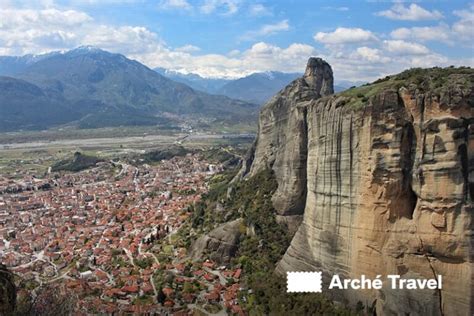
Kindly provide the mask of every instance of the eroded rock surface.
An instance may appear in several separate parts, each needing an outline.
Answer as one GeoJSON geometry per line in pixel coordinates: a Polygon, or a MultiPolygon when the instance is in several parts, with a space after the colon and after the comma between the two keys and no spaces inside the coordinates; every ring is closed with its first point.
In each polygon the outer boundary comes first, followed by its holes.
{"type": "Polygon", "coordinates": [[[207,256],[212,260],[220,264],[227,263],[233,258],[237,250],[241,232],[241,227],[243,223],[243,219],[239,219],[222,224],[205,235],[196,240],[191,247],[190,257],[194,259],[199,260],[207,256]]]}
{"type": "Polygon", "coordinates": [[[295,215],[302,214],[304,209],[306,192],[307,129],[307,108],[305,104],[311,100],[333,93],[333,80],[332,69],[326,62],[319,58],[310,58],[304,76],[294,81],[288,86],[277,94],[261,111],[259,119],[259,132],[254,151],[250,156],[253,160],[250,169],[251,176],[268,166],[274,170],[278,184],[278,188],[272,199],[275,209],[282,215],[295,215]]]}
{"type": "Polygon", "coordinates": [[[373,279],[378,275],[399,274],[407,278],[433,278],[437,273],[443,276],[443,290],[391,291],[385,285],[383,290],[348,291],[332,294],[339,300],[354,304],[358,301],[375,306],[378,313],[386,315],[409,313],[413,315],[470,315],[474,313],[473,251],[474,149],[474,112],[473,69],[465,69],[459,74],[452,70],[441,83],[434,86],[430,83],[440,79],[435,77],[414,83],[400,76],[360,90],[371,97],[364,100],[348,92],[332,96],[324,96],[332,93],[332,73],[326,62],[310,60],[304,77],[294,82],[273,98],[263,109],[260,116],[259,134],[247,165],[248,177],[269,165],[274,170],[279,186],[272,200],[280,216],[299,214],[304,210],[303,221],[296,233],[288,250],[278,265],[277,271],[323,271],[326,279],[336,273],[348,278],[360,278],[361,274],[373,279]]]}

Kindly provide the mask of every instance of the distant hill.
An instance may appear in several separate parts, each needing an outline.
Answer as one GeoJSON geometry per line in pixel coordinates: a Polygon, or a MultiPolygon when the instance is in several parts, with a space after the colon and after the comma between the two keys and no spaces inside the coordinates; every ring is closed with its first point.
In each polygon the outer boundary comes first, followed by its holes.
{"type": "Polygon", "coordinates": [[[343,91],[352,87],[357,87],[367,83],[366,81],[358,81],[340,80],[335,80],[334,89],[335,93],[343,91]]]}
{"type": "Polygon", "coordinates": [[[21,72],[29,66],[41,60],[52,56],[61,53],[59,52],[54,52],[45,54],[38,55],[34,55],[30,54],[22,56],[0,56],[0,76],[14,76],[21,72]]]}
{"type": "Polygon", "coordinates": [[[213,94],[216,94],[221,87],[232,80],[228,79],[224,79],[204,78],[197,74],[192,73],[184,74],[174,71],[163,68],[155,68],[154,70],[160,74],[164,76],[177,82],[183,83],[187,85],[196,90],[197,90],[213,94]]]}
{"type": "Polygon", "coordinates": [[[273,71],[269,72],[255,73],[245,77],[230,82],[226,84],[216,92],[233,98],[255,103],[262,104],[269,100],[273,95],[297,78],[301,76],[301,74],[295,73],[285,73],[273,71]]]}
{"type": "Polygon", "coordinates": [[[8,77],[0,76],[0,131],[7,131],[19,129],[42,129],[54,125],[62,124],[72,120],[77,117],[77,113],[72,109],[66,106],[62,100],[57,98],[48,96],[40,87],[20,79],[8,77]]]}
{"type": "Polygon", "coordinates": [[[90,128],[107,126],[156,124],[166,126],[175,124],[187,116],[194,120],[201,118],[208,120],[226,120],[234,122],[255,120],[258,109],[257,105],[223,96],[217,96],[194,90],[187,85],[170,80],[138,62],[131,60],[120,54],[115,54],[92,47],[81,47],[64,53],[52,54],[35,62],[31,63],[15,74],[15,85],[12,79],[3,79],[4,83],[0,93],[3,97],[0,111],[9,119],[1,118],[0,123],[0,130],[9,130],[21,128],[43,128],[67,122],[90,128]],[[47,116],[54,118],[34,125],[26,114],[16,109],[16,105],[21,103],[28,100],[21,108],[28,108],[47,116]],[[3,96],[5,88],[8,93],[8,98],[3,96]],[[13,82],[9,85],[5,84],[9,80],[13,82]]]}
{"type": "MultiPolygon", "coordinates": [[[[204,78],[194,73],[184,74],[163,68],[155,68],[155,71],[175,81],[183,83],[188,85],[194,89],[214,94],[224,95],[234,99],[238,99],[254,103],[263,104],[271,98],[275,94],[297,78],[303,75],[300,73],[286,73],[274,71],[254,73],[250,75],[237,79],[224,79],[204,78]]],[[[334,88],[336,93],[347,89],[353,86],[358,86],[366,82],[353,82],[344,80],[342,81],[336,81],[334,88]]]]}

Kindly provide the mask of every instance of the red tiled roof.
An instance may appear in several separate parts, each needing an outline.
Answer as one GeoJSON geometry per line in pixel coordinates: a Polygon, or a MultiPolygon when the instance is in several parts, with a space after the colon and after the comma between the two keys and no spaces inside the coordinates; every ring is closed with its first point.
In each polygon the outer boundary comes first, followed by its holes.
{"type": "Polygon", "coordinates": [[[122,292],[123,291],[127,293],[132,293],[134,294],[139,292],[139,287],[135,285],[131,285],[129,286],[125,286],[122,288],[122,292]]]}
{"type": "Polygon", "coordinates": [[[211,293],[209,293],[205,295],[205,299],[209,301],[219,301],[220,297],[221,296],[217,293],[213,292],[211,293]]]}
{"type": "Polygon", "coordinates": [[[167,300],[164,302],[164,306],[167,307],[173,307],[175,303],[171,300],[167,300]]]}

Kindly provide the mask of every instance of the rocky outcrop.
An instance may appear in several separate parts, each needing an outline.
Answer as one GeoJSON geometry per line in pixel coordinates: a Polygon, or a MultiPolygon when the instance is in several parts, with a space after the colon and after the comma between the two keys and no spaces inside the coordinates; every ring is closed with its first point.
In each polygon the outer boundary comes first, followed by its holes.
{"type": "Polygon", "coordinates": [[[370,85],[331,96],[332,75],[328,64],[319,59],[310,59],[304,77],[294,82],[272,99],[261,111],[259,131],[246,176],[251,176],[268,165],[274,170],[279,187],[272,199],[280,217],[304,213],[303,219],[286,253],[278,265],[277,271],[322,271],[326,279],[334,274],[349,278],[360,278],[361,274],[373,279],[378,275],[400,274],[406,278],[432,278],[436,275],[443,275],[443,290],[390,290],[385,286],[380,290],[343,291],[331,293],[337,299],[353,305],[359,301],[376,308],[378,314],[443,315],[471,315],[474,311],[473,253],[474,147],[474,71],[470,69],[446,69],[420,70],[421,74],[407,72],[370,85]]]}
{"type": "Polygon", "coordinates": [[[0,264],[0,315],[13,315],[15,310],[16,304],[16,297],[17,297],[15,284],[14,283],[14,278],[13,274],[9,271],[5,265],[0,264]]]}
{"type": "Polygon", "coordinates": [[[200,237],[193,243],[190,249],[190,257],[195,260],[200,260],[206,257],[220,264],[227,264],[234,257],[238,247],[243,223],[242,218],[223,224],[214,229],[207,234],[200,237]]]}
{"type": "Polygon", "coordinates": [[[333,93],[333,79],[332,70],[328,63],[319,58],[311,58],[305,73],[303,77],[296,80],[280,92],[262,109],[259,119],[259,132],[253,153],[249,156],[254,157],[249,172],[252,176],[266,167],[273,168],[278,184],[278,188],[272,198],[274,206],[280,215],[301,215],[304,209],[306,192],[307,129],[307,102],[333,93]]]}

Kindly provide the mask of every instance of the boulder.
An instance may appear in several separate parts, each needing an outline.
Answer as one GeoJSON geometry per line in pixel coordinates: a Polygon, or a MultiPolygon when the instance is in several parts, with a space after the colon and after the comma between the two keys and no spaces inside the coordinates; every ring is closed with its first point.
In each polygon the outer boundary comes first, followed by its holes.
{"type": "Polygon", "coordinates": [[[207,234],[200,237],[191,245],[190,252],[190,257],[194,260],[201,260],[207,257],[212,260],[220,264],[227,264],[235,255],[238,248],[243,222],[241,218],[223,224],[214,229],[207,234]]]}

